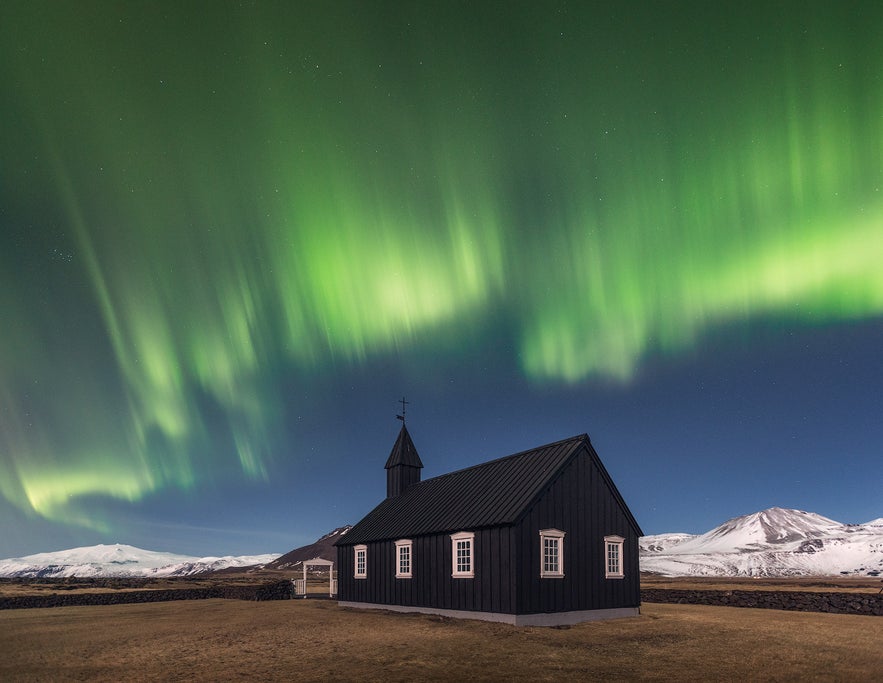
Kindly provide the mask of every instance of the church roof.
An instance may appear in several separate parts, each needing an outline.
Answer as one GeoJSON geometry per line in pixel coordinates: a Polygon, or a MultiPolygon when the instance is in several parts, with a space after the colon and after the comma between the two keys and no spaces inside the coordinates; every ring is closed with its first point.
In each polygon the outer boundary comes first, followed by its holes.
{"type": "Polygon", "coordinates": [[[389,469],[394,466],[399,465],[405,465],[414,467],[423,468],[422,463],[408,431],[404,423],[384,468],[389,469]]]}
{"type": "Polygon", "coordinates": [[[400,495],[385,499],[338,541],[337,545],[352,545],[373,541],[406,538],[427,534],[450,532],[512,524],[540,497],[547,486],[582,448],[593,458],[636,529],[641,530],[631,516],[591,445],[588,436],[584,434],[413,484],[400,495]]]}

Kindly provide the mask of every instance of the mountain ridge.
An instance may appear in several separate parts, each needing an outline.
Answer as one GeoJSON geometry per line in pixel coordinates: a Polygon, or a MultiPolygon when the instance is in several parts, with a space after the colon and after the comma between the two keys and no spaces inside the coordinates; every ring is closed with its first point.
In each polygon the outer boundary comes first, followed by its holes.
{"type": "Polygon", "coordinates": [[[811,512],[775,507],[733,518],[703,534],[661,534],[642,537],[640,541],[640,571],[667,576],[830,576],[838,575],[877,576],[883,573],[883,523],[880,518],[861,524],[844,524],[811,512]]]}
{"type": "Polygon", "coordinates": [[[126,578],[188,576],[234,567],[264,565],[280,555],[270,554],[249,556],[197,557],[165,552],[147,550],[124,544],[100,544],[0,560],[0,578],[15,578],[117,577],[126,578]]]}
{"type": "MultiPolygon", "coordinates": [[[[758,577],[862,575],[873,576],[883,575],[883,517],[860,524],[844,524],[815,513],[785,508],[775,507],[730,519],[703,534],[672,533],[643,536],[640,540],[640,563],[642,572],[667,576],[753,576],[758,577]]],[[[335,541],[348,532],[351,525],[335,529],[309,544],[284,553],[247,556],[200,557],[146,550],[123,544],[97,545],[0,560],[0,578],[123,577],[169,577],[233,571],[288,571],[301,567],[305,560],[320,558],[336,561],[335,541]]]]}
{"type": "Polygon", "coordinates": [[[321,537],[316,542],[295,549],[266,564],[264,568],[268,570],[289,570],[298,567],[302,567],[302,562],[318,558],[337,562],[336,550],[334,543],[351,529],[352,524],[337,528],[321,537]]]}

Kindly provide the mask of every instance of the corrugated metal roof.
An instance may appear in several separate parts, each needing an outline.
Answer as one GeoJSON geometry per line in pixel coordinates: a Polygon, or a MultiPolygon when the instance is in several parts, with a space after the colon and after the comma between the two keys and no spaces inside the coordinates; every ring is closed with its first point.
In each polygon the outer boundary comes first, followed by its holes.
{"type": "Polygon", "coordinates": [[[514,523],[576,451],[586,444],[591,452],[588,435],[581,435],[423,481],[413,485],[398,496],[386,499],[339,540],[340,546],[389,539],[406,538],[426,534],[465,530],[514,523]]]}

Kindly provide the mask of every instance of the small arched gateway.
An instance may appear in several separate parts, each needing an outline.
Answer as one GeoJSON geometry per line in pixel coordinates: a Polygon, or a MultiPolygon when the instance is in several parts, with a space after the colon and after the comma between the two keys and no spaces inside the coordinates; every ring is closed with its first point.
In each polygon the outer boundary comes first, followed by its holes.
{"type": "Polygon", "coordinates": [[[525,625],[558,625],[638,615],[640,603],[638,540],[642,532],[585,434],[423,481],[419,477],[423,465],[404,423],[387,462],[387,498],[338,541],[339,601],[344,606],[433,613],[525,625]]]}
{"type": "Polygon", "coordinates": [[[307,589],[308,567],[314,566],[327,567],[329,575],[329,597],[333,597],[337,592],[337,579],[334,578],[334,562],[318,557],[303,562],[303,579],[292,579],[294,586],[295,596],[304,598],[308,597],[307,589]]]}

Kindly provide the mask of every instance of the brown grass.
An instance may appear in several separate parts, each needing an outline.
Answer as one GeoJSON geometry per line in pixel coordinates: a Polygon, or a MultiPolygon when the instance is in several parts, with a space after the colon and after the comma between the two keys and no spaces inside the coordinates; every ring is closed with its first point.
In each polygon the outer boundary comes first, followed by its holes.
{"type": "Polygon", "coordinates": [[[584,624],[565,629],[529,628],[429,616],[343,609],[333,601],[305,600],[266,602],[209,600],[147,604],[0,611],[0,680],[198,680],[386,681],[449,680],[632,680],[873,681],[883,672],[883,619],[873,617],[682,605],[645,604],[642,617],[584,624]]]}

